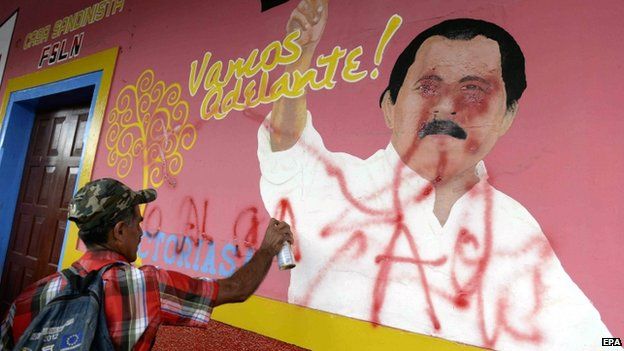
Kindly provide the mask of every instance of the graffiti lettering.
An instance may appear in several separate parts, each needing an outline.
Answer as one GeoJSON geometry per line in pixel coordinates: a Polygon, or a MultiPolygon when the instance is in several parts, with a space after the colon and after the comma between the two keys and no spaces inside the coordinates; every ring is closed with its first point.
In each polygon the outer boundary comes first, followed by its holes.
{"type": "Polygon", "coordinates": [[[209,200],[201,200],[202,207],[197,206],[198,201],[189,195],[182,199],[178,214],[183,220],[179,231],[165,232],[163,228],[163,213],[160,207],[152,204],[145,208],[143,225],[145,237],[141,242],[138,254],[145,263],[162,264],[166,266],[211,276],[226,277],[231,275],[238,267],[250,260],[258,245],[258,228],[260,221],[257,207],[249,207],[241,211],[237,216],[234,222],[232,243],[216,243],[213,237],[207,230],[207,220],[209,208],[209,200]],[[245,233],[243,245],[245,250],[240,251],[238,242],[239,232],[245,233]]]}
{"type": "MultiPolygon", "coordinates": [[[[343,168],[315,147],[300,141],[300,145],[322,165],[330,181],[334,182],[344,203],[348,206],[335,215],[335,219],[321,227],[315,240],[334,239],[340,235],[346,239],[327,254],[328,260],[311,276],[306,278],[303,293],[294,297],[295,301],[304,305],[310,305],[327,276],[340,265],[358,261],[372,256],[377,269],[371,280],[371,298],[368,318],[374,326],[382,323],[382,313],[388,302],[388,292],[394,279],[393,271],[406,272],[405,266],[413,266],[413,284],[410,289],[417,288],[423,300],[423,310],[433,330],[440,331],[445,328],[444,322],[445,316],[439,311],[448,309],[447,303],[455,310],[473,310],[476,315],[476,329],[485,347],[494,347],[502,334],[506,334],[519,341],[537,343],[543,338],[535,318],[528,317],[521,325],[517,325],[518,316],[514,315],[513,302],[507,300],[508,293],[500,292],[494,297],[485,297],[489,268],[494,257],[519,257],[529,252],[538,252],[537,262],[527,267],[527,275],[532,293],[533,317],[542,309],[542,295],[544,291],[541,268],[552,254],[546,241],[539,240],[541,233],[535,233],[524,247],[504,252],[494,250],[493,241],[494,193],[487,183],[465,184],[468,198],[476,203],[483,204],[479,233],[473,232],[468,227],[460,226],[453,245],[448,251],[432,257],[430,252],[423,251],[424,242],[419,242],[421,236],[413,232],[406,216],[406,208],[431,200],[436,187],[447,182],[448,157],[445,152],[441,152],[431,181],[421,187],[410,190],[411,196],[400,196],[400,188],[405,181],[404,172],[407,163],[399,162],[390,183],[364,196],[353,191],[343,168]],[[448,269],[449,274],[448,285],[442,286],[431,279],[433,266],[437,270],[448,269]],[[380,246],[370,245],[371,239],[378,237],[380,230],[391,233],[388,240],[380,246]],[[494,307],[494,320],[486,316],[486,305],[489,310],[494,307]],[[385,207],[380,207],[377,199],[389,199],[385,207]],[[376,226],[374,232],[365,228],[376,226]]],[[[287,218],[291,216],[294,225],[293,207],[287,199],[280,199],[274,213],[277,218],[287,218]]],[[[419,147],[420,139],[415,139],[407,149],[405,159],[409,160],[419,147]]]]}
{"type": "Polygon", "coordinates": [[[258,216],[258,209],[255,207],[250,207],[245,209],[239,213],[234,223],[232,232],[233,238],[235,245],[235,252],[237,257],[242,257],[239,249],[238,238],[240,237],[239,232],[243,226],[243,223],[248,223],[247,231],[242,231],[246,233],[243,241],[243,245],[247,248],[250,248],[256,246],[258,239],[258,227],[259,223],[258,216]]]}
{"type": "Polygon", "coordinates": [[[291,204],[287,198],[282,198],[279,202],[274,212],[274,217],[281,221],[285,221],[290,224],[291,230],[293,234],[294,238],[293,248],[295,261],[301,261],[301,252],[300,247],[298,242],[297,231],[297,224],[296,220],[291,204]]]}

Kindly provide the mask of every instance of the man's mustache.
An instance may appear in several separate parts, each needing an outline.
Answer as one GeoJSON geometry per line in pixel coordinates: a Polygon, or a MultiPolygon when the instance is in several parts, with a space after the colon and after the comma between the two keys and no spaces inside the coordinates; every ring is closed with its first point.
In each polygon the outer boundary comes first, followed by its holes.
{"type": "Polygon", "coordinates": [[[420,129],[417,136],[421,139],[428,135],[448,135],[458,139],[466,140],[467,135],[463,128],[462,128],[451,120],[433,120],[428,122],[424,127],[420,129]]]}

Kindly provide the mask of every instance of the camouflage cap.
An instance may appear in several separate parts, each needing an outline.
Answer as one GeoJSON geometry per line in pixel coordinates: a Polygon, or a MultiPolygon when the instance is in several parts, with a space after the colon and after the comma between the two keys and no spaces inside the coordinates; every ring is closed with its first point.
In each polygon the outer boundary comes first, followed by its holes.
{"type": "Polygon", "coordinates": [[[124,210],[131,208],[138,204],[148,203],[156,199],[157,195],[156,190],[152,189],[139,190],[135,192],[127,186],[119,181],[109,178],[102,178],[88,183],[78,191],[71,200],[69,204],[69,208],[68,219],[76,223],[81,230],[88,230],[111,222],[121,218],[117,218],[124,210]]]}

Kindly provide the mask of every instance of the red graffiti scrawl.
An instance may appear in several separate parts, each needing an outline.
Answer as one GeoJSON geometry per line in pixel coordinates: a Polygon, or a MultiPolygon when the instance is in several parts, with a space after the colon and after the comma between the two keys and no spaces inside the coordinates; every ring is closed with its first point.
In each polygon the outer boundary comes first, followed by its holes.
{"type": "MultiPolygon", "coordinates": [[[[528,230],[513,238],[514,243],[497,240],[497,229],[505,207],[497,202],[501,196],[487,182],[487,174],[477,165],[477,176],[454,184],[449,172],[456,162],[453,155],[441,149],[431,168],[434,172],[428,182],[407,166],[422,145],[421,139],[415,138],[402,157],[390,164],[390,174],[365,173],[370,169],[346,163],[323,148],[309,143],[302,137],[297,145],[308,158],[297,161],[311,168],[308,188],[300,189],[284,183],[293,192],[278,192],[265,204],[273,206],[276,218],[291,221],[294,229],[299,267],[291,272],[290,302],[368,320],[375,325],[384,324],[443,336],[457,325],[457,319],[471,321],[471,343],[494,348],[503,337],[528,344],[539,344],[545,338],[537,320],[543,306],[543,272],[552,260],[552,251],[537,225],[528,225],[528,230]],[[462,191],[451,211],[441,223],[434,214],[439,189],[449,184],[462,191]],[[522,307],[509,297],[514,283],[522,281],[522,292],[530,295],[522,307]],[[527,265],[522,273],[500,276],[496,272],[515,260],[527,265]],[[333,304],[344,296],[342,305],[333,304]],[[343,282],[353,276],[353,284],[343,282]],[[333,288],[338,283],[347,289],[333,288]],[[364,304],[368,312],[359,312],[364,304]],[[369,302],[360,301],[366,295],[369,302]],[[406,300],[397,301],[397,295],[406,300]]],[[[462,153],[474,153],[474,140],[471,147],[460,147],[462,153]]],[[[266,185],[263,194],[270,194],[271,187],[266,185]]]]}

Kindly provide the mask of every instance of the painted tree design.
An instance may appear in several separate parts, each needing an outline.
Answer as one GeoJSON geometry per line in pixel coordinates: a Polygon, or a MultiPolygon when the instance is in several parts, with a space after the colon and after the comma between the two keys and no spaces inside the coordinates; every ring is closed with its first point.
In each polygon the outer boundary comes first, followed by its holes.
{"type": "Polygon", "coordinates": [[[158,188],[166,181],[175,187],[175,176],[181,172],[184,164],[182,150],[190,150],[196,142],[197,134],[195,126],[189,123],[189,103],[181,98],[181,86],[177,83],[167,85],[161,80],[156,81],[154,71],[147,68],[138,78],[135,85],[126,85],[117,96],[115,106],[107,117],[108,128],[105,139],[106,147],[108,151],[107,164],[111,167],[116,167],[117,176],[124,179],[130,172],[138,158],[142,163],[142,180],[143,188],[151,187],[158,188]]]}

